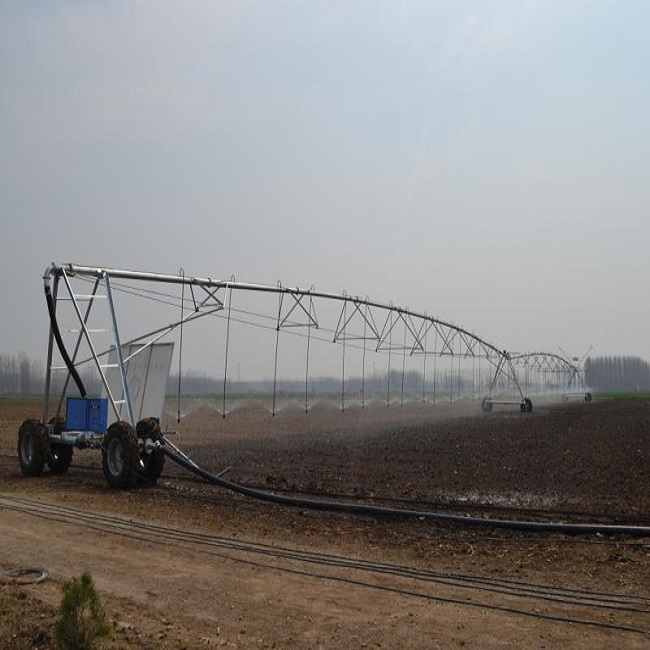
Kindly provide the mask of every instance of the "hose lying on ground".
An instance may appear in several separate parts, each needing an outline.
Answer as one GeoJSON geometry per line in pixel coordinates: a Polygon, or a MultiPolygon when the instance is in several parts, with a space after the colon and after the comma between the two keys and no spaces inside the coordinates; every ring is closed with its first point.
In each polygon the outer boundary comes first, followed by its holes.
{"type": "Polygon", "coordinates": [[[4,584],[8,583],[25,585],[28,584],[37,584],[42,582],[49,577],[48,571],[39,567],[25,567],[1,571],[0,569],[0,583],[4,584]],[[36,577],[27,578],[23,576],[34,576],[36,577]]]}
{"type": "Polygon", "coordinates": [[[572,535],[589,534],[612,535],[624,535],[636,537],[650,537],[650,526],[524,521],[484,518],[429,511],[422,511],[340,501],[316,499],[285,495],[279,495],[269,491],[249,487],[227,480],[200,467],[167,440],[161,449],[173,461],[209,482],[231,491],[266,502],[315,510],[349,513],[380,518],[414,518],[445,523],[482,526],[530,532],[552,532],[572,535]]]}

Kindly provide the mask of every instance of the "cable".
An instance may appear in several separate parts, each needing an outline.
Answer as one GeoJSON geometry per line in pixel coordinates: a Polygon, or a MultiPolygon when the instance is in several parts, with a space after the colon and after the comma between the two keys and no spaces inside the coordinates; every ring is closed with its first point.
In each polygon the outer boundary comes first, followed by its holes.
{"type": "Polygon", "coordinates": [[[184,277],[184,270],[181,266],[180,272],[183,278],[181,297],[181,308],[180,331],[179,356],[178,371],[178,384],[177,407],[177,423],[181,423],[181,393],[182,371],[183,332],[184,314],[184,292],[185,288],[184,277]]]}

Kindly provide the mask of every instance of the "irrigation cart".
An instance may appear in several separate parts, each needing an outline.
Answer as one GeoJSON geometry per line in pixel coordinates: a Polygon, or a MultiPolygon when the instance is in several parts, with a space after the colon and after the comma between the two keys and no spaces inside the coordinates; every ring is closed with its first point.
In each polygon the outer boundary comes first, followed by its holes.
{"type": "Polygon", "coordinates": [[[291,384],[294,396],[302,393],[306,412],[315,393],[316,377],[337,377],[341,410],[354,403],[364,407],[369,400],[385,400],[386,405],[416,399],[435,404],[436,400],[479,399],[486,413],[496,405],[514,405],[524,412],[532,411],[530,394],[551,391],[561,394],[581,379],[579,371],[566,359],[550,353],[511,354],[457,325],[401,307],[364,298],[273,285],[261,285],[186,276],[182,269],[175,275],[56,263],[47,267],[43,279],[50,324],[42,418],[25,420],[18,433],[18,457],[24,475],[39,476],[47,465],[53,474],[67,471],[75,449],[101,449],[103,473],[112,488],[130,488],[139,483],[156,484],[170,448],[177,451],[160,429],[167,384],[173,359],[178,362],[179,398],[183,351],[185,330],[207,324],[195,343],[194,354],[209,356],[223,371],[221,403],[224,418],[232,385],[243,386],[239,373],[260,372],[253,364],[268,360],[266,390],[273,396],[271,409],[274,415],[284,388],[291,384]]]}

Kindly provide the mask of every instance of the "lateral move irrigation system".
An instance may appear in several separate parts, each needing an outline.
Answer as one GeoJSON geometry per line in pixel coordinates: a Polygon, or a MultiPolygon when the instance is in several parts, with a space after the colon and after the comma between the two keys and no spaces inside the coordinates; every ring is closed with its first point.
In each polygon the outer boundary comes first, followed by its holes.
{"type": "MultiPolygon", "coordinates": [[[[355,400],[363,406],[377,391],[377,363],[387,405],[391,404],[391,386],[401,401],[413,388],[413,376],[421,382],[419,399],[435,402],[436,396],[481,398],[482,411],[490,412],[495,404],[518,406],[523,413],[532,411],[531,393],[552,392],[591,401],[578,368],[562,356],[541,352],[513,355],[459,326],[409,309],[353,296],[301,289],[186,276],[183,270],[174,275],[56,263],[47,267],[43,279],[50,324],[42,420],[28,419],[21,425],[18,437],[18,456],[23,475],[41,475],[46,464],[54,474],[68,470],[74,449],[101,449],[103,474],[112,488],[131,488],[139,482],[157,483],[167,457],[207,480],[256,498],[301,506],[382,516],[422,516],[439,520],[474,522],[470,518],[412,511],[396,512],[386,508],[288,497],[233,484],[200,468],[169,441],[159,426],[176,342],[179,376],[179,418],[181,365],[187,327],[206,320],[211,326],[200,338],[200,351],[204,353],[207,340],[222,348],[216,357],[223,366],[223,412],[224,418],[234,359],[238,368],[259,350],[263,332],[272,351],[272,411],[274,415],[284,387],[281,368],[284,348],[303,359],[298,365],[304,378],[305,410],[314,393],[316,367],[322,374],[339,367],[341,408],[355,400]],[[84,381],[91,369],[101,388],[99,396],[89,396],[84,381]],[[255,331],[252,339],[239,334],[240,357],[235,329],[255,331]],[[329,348],[325,354],[316,353],[317,346],[329,348]],[[337,346],[339,355],[331,354],[332,345],[337,346]]],[[[608,533],[649,534],[650,529],[643,529],[604,527],[608,533]]],[[[522,522],[489,522],[493,525],[522,528],[522,522]]],[[[573,526],[564,532],[593,532],[589,526],[573,526]]],[[[287,366],[295,376],[296,365],[287,366]]]]}

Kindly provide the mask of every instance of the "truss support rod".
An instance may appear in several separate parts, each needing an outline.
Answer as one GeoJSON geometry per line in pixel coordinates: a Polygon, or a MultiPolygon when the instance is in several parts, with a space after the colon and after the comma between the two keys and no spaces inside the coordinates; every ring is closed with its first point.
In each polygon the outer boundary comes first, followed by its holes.
{"type": "Polygon", "coordinates": [[[489,394],[491,397],[497,382],[500,375],[503,373],[513,381],[522,401],[526,398],[524,395],[517,377],[517,374],[515,370],[512,357],[505,351],[503,351],[500,356],[492,382],[489,389],[489,394]],[[505,373],[504,369],[507,365],[509,373],[505,373]]]}
{"type": "Polygon", "coordinates": [[[389,313],[390,323],[390,327],[388,333],[389,338],[388,361],[387,384],[387,407],[391,406],[390,405],[390,387],[391,365],[392,337],[393,319],[393,314],[392,309],[389,313]]]}
{"type": "Polygon", "coordinates": [[[345,326],[347,322],[346,315],[347,317],[347,300],[345,300],[343,306],[343,316],[344,324],[343,329],[342,352],[342,370],[341,393],[341,411],[343,412],[345,409],[345,373],[346,349],[345,326]]]}
{"type": "MultiPolygon", "coordinates": [[[[431,322],[437,328],[443,328],[448,331],[447,335],[440,331],[445,347],[451,351],[451,345],[456,336],[460,335],[463,339],[470,338],[477,341],[487,350],[500,354],[499,349],[466,330],[450,323],[389,304],[323,292],[301,290],[297,288],[214,280],[210,278],[203,278],[132,271],[116,269],[104,269],[73,264],[52,264],[47,272],[53,276],[65,273],[87,277],[94,277],[108,275],[115,279],[129,279],[137,281],[166,283],[200,287],[204,289],[213,299],[217,300],[214,294],[219,289],[228,286],[237,290],[283,294],[291,294],[297,303],[300,296],[308,294],[314,297],[339,301],[350,300],[357,306],[364,304],[371,308],[376,308],[393,312],[400,318],[418,318],[431,322]],[[207,290],[213,288],[212,294],[207,290]]],[[[415,334],[415,328],[412,332],[416,348],[421,342],[421,336],[415,334]]],[[[378,338],[379,346],[389,332],[384,331],[378,338]]],[[[394,319],[388,321],[394,327],[394,319]]],[[[300,308],[304,310],[303,306],[299,304],[300,308]]]]}
{"type": "Polygon", "coordinates": [[[512,360],[508,354],[507,360],[513,380],[518,391],[522,401],[526,398],[525,397],[518,379],[512,360]]]}
{"type": "Polygon", "coordinates": [[[423,405],[426,401],[426,371],[427,349],[427,333],[425,331],[424,336],[423,364],[422,383],[422,399],[423,405]]]}
{"type": "Polygon", "coordinates": [[[453,374],[453,370],[454,354],[452,349],[449,356],[450,360],[449,380],[450,400],[450,404],[453,403],[453,393],[454,395],[453,386],[454,381],[453,374]]]}
{"type": "MultiPolygon", "coordinates": [[[[312,321],[311,316],[308,320],[308,326],[307,324],[308,331],[307,335],[306,356],[305,379],[305,413],[308,413],[309,409],[308,393],[309,389],[309,364],[310,356],[311,334],[312,321]]],[[[310,295],[310,305],[309,309],[311,315],[312,311],[312,300],[310,295]]]]}
{"type": "Polygon", "coordinates": [[[79,307],[70,283],[69,279],[63,270],[62,275],[73,306],[82,329],[97,369],[112,406],[117,417],[119,418],[119,411],[102,368],[96,351],[87,327],[83,320],[79,307]]]}
{"type": "MultiPolygon", "coordinates": [[[[181,394],[182,372],[183,333],[184,306],[185,290],[185,285],[183,281],[181,290],[180,333],[178,367],[177,399],[177,423],[180,424],[181,420],[181,394]]],[[[182,266],[179,271],[183,279],[185,274],[182,266]]]]}
{"type": "Polygon", "coordinates": [[[275,356],[274,365],[273,393],[272,410],[272,416],[275,416],[276,412],[276,400],[277,378],[278,353],[282,308],[284,293],[280,293],[279,297],[278,316],[276,330],[275,356]]]}
{"type": "Polygon", "coordinates": [[[496,368],[496,370],[491,383],[488,391],[489,395],[492,395],[495,386],[501,371],[502,366],[505,360],[505,354],[500,356],[496,368]]]}
{"type": "MultiPolygon", "coordinates": [[[[362,361],[362,372],[361,395],[361,401],[362,409],[365,409],[365,390],[366,356],[366,352],[367,348],[366,343],[367,330],[368,324],[367,317],[368,305],[365,306],[364,325],[363,352],[362,361]]],[[[358,310],[358,305],[354,307],[358,310]]]]}
{"type": "Polygon", "coordinates": [[[228,313],[227,318],[226,333],[224,365],[223,394],[223,398],[222,417],[226,418],[226,402],[227,380],[229,349],[230,328],[231,318],[232,290],[227,288],[228,294],[228,313]]]}
{"type": "MultiPolygon", "coordinates": [[[[128,357],[127,361],[139,354],[165,336],[173,331],[184,323],[188,323],[213,314],[223,311],[223,307],[217,307],[207,311],[198,313],[194,312],[180,320],[142,335],[135,337],[123,342],[124,347],[132,345],[150,337],[153,337],[133,354],[128,357]]],[[[76,365],[83,365],[95,359],[92,356],[81,361],[76,365]]],[[[110,350],[105,350],[97,353],[97,357],[100,358],[109,354],[110,350]]]]}
{"type": "MultiPolygon", "coordinates": [[[[107,291],[108,302],[112,320],[114,337],[119,370],[123,392],[123,398],[126,404],[128,421],[134,428],[136,424],[134,420],[131,401],[130,393],[127,381],[126,373],[120,340],[118,326],[110,284],[109,274],[105,275],[105,283],[107,291]]],[[[116,410],[116,416],[119,416],[116,410]]],[[[115,402],[112,403],[115,407],[115,402]]]]}
{"type": "MultiPolygon", "coordinates": [[[[433,405],[436,406],[437,388],[437,359],[438,355],[434,353],[433,366],[433,405]]],[[[437,350],[438,340],[438,331],[436,327],[435,332],[435,337],[434,350],[437,350]]]]}
{"type": "MultiPolygon", "coordinates": [[[[84,316],[84,323],[87,325],[89,318],[91,309],[100,283],[100,279],[96,279],[84,316]]],[[[68,371],[64,384],[56,411],[57,418],[60,414],[63,402],[67,389],[71,375],[68,371]]],[[[72,357],[72,363],[75,364],[83,336],[83,331],[80,330],[72,357]]]]}

